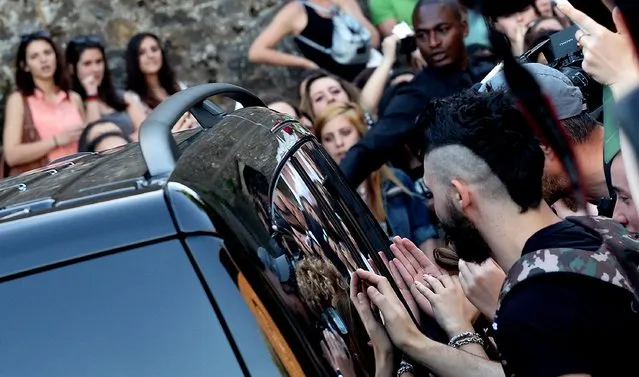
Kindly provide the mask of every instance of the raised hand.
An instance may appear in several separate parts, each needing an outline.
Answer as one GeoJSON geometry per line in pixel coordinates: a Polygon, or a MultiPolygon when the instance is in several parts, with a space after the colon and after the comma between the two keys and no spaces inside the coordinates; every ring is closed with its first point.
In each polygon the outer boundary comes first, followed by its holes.
{"type": "Polygon", "coordinates": [[[83,78],[81,81],[82,86],[85,91],[86,95],[92,96],[97,95],[98,91],[98,87],[100,83],[98,82],[93,74],[92,74],[83,78]]]}
{"type": "Polygon", "coordinates": [[[411,318],[407,310],[397,296],[390,283],[385,277],[361,269],[357,269],[352,275],[351,290],[351,295],[356,295],[359,293],[365,293],[374,306],[378,308],[384,320],[384,326],[392,342],[402,350],[414,339],[422,336],[419,330],[411,318]]]}
{"type": "Polygon", "coordinates": [[[639,62],[627,26],[619,9],[615,8],[612,13],[618,33],[614,33],[598,23],[584,13],[567,4],[558,5],[558,9],[583,29],[578,30],[575,37],[582,48],[584,57],[582,68],[597,81],[602,84],[611,86],[613,92],[622,95],[636,84],[639,77],[639,62]]]}
{"type": "Polygon", "coordinates": [[[494,260],[489,259],[480,265],[460,260],[459,265],[459,275],[461,287],[471,303],[479,309],[481,313],[491,320],[494,318],[498,303],[498,298],[506,276],[503,270],[498,266],[494,260]]]}
{"type": "Polygon", "coordinates": [[[172,132],[178,132],[193,129],[201,126],[199,124],[197,121],[194,116],[187,112],[187,113],[183,114],[182,116],[174,126],[172,129],[172,132]]]}
{"type": "Polygon", "coordinates": [[[438,277],[433,277],[429,275],[424,275],[427,285],[416,281],[416,288],[430,303],[433,309],[434,316],[438,323],[447,333],[451,337],[467,331],[473,331],[472,323],[478,312],[467,299],[463,291],[458,277],[454,276],[442,275],[438,277]]]}
{"type": "Polygon", "coordinates": [[[325,356],[335,371],[340,371],[343,377],[357,377],[354,366],[347,347],[343,339],[338,335],[329,330],[323,330],[324,341],[321,344],[322,350],[325,356]]]}
{"type": "Polygon", "coordinates": [[[433,317],[433,312],[430,303],[417,289],[415,282],[427,284],[423,277],[425,275],[439,276],[446,273],[428,259],[424,253],[411,241],[405,238],[395,237],[393,240],[394,244],[390,248],[396,258],[391,263],[401,278],[399,280],[403,282],[410,293],[418,308],[427,314],[433,317]]]}
{"type": "Polygon", "coordinates": [[[382,42],[382,53],[385,59],[389,59],[394,62],[396,58],[396,54],[400,38],[393,33],[385,38],[382,42]]]}
{"type": "Polygon", "coordinates": [[[360,282],[356,279],[351,279],[350,299],[359,315],[362,322],[372,343],[376,364],[376,370],[385,369],[389,369],[393,364],[393,346],[387,333],[384,327],[374,316],[373,311],[378,309],[373,307],[366,293],[361,291],[359,287],[355,285],[360,282]]]}
{"type": "Polygon", "coordinates": [[[394,260],[393,261],[389,261],[384,253],[380,252],[379,255],[382,260],[391,274],[399,289],[411,312],[415,318],[418,324],[421,324],[421,317],[420,306],[416,301],[411,291],[412,277],[404,270],[402,265],[394,260]],[[410,284],[406,282],[411,281],[410,284]],[[397,268],[399,264],[400,268],[397,268]]]}

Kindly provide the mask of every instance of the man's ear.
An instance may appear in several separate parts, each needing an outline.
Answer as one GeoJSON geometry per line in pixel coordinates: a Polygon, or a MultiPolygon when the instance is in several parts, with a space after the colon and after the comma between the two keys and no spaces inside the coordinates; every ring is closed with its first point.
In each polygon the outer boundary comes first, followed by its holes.
{"type": "Polygon", "coordinates": [[[459,210],[463,211],[471,205],[471,196],[470,191],[466,183],[457,179],[453,179],[451,182],[451,188],[453,191],[453,201],[455,205],[459,210]]]}

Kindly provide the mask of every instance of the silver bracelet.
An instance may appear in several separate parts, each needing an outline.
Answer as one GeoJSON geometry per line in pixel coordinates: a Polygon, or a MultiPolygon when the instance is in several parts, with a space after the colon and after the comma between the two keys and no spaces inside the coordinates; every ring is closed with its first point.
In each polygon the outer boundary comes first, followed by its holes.
{"type": "Polygon", "coordinates": [[[470,332],[465,332],[455,336],[449,341],[448,346],[455,348],[459,348],[465,345],[473,343],[474,344],[478,344],[483,347],[485,343],[479,334],[470,332]]]}
{"type": "Polygon", "coordinates": [[[397,377],[401,377],[404,373],[410,372],[410,373],[414,374],[414,368],[411,364],[404,361],[401,361],[400,366],[398,370],[396,375],[397,377]]]}

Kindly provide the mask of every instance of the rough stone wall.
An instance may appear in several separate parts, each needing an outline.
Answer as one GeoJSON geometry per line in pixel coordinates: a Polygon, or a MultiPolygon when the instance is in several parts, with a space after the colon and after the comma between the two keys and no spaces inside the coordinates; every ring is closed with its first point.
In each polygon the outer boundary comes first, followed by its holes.
{"type": "MultiPolygon", "coordinates": [[[[258,66],[248,63],[247,54],[249,44],[268,23],[275,12],[287,0],[0,0],[0,121],[3,120],[5,97],[12,89],[14,59],[20,35],[41,29],[48,29],[62,47],[73,37],[80,34],[94,34],[102,36],[108,44],[107,55],[115,78],[122,82],[124,75],[123,50],[129,38],[137,32],[148,31],[158,34],[163,40],[169,52],[169,59],[177,73],[178,79],[189,85],[210,82],[224,82],[242,85],[258,94],[274,91],[294,98],[299,71],[280,67],[258,66]]],[[[282,50],[293,51],[292,41],[288,40],[282,43],[282,50]]]]}

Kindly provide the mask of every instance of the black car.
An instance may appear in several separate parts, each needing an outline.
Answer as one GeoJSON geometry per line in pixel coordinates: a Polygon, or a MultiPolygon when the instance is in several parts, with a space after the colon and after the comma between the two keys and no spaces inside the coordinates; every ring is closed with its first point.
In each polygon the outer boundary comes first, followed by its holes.
{"type": "Polygon", "coordinates": [[[142,125],[139,143],[98,154],[79,154],[53,163],[44,168],[0,181],[0,376],[25,377],[111,376],[336,376],[336,372],[322,353],[323,329],[332,329],[349,349],[358,376],[371,376],[371,350],[348,305],[348,272],[379,262],[377,250],[388,250],[388,240],[358,195],[349,187],[336,166],[314,138],[296,120],[263,107],[261,100],[239,87],[211,83],[180,92],[161,104],[142,125]],[[184,111],[191,111],[204,128],[171,136],[170,128],[184,111]],[[214,95],[225,95],[242,103],[245,108],[226,114],[206,98],[214,95]]]}

